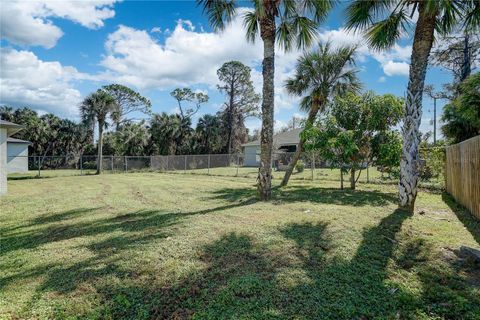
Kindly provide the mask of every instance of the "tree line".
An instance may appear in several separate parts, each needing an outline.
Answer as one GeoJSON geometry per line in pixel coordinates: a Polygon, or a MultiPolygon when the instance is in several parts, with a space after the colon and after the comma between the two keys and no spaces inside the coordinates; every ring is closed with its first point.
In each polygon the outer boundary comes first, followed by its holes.
{"type": "Polygon", "coordinates": [[[106,85],[86,97],[79,107],[81,122],[76,122],[50,114],[40,115],[35,111],[27,107],[17,109],[7,106],[0,107],[0,117],[5,120],[24,125],[25,129],[16,134],[17,138],[30,141],[29,154],[36,156],[76,156],[97,154],[101,171],[101,156],[106,155],[156,155],[237,153],[241,151],[241,145],[248,141],[249,137],[245,122],[246,118],[258,116],[258,106],[261,96],[255,92],[251,78],[251,69],[238,61],[231,61],[223,64],[217,72],[219,79],[218,90],[225,95],[225,102],[216,114],[203,114],[193,127],[192,118],[209,99],[208,95],[202,92],[195,92],[189,88],[176,88],[171,93],[172,99],[176,101],[177,113],[152,113],[151,102],[135,90],[120,84],[106,85]],[[135,117],[144,118],[140,120],[135,117]]]}

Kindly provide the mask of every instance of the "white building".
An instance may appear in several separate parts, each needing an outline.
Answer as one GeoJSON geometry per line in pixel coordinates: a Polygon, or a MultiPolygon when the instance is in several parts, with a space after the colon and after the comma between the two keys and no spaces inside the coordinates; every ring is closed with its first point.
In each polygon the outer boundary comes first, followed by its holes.
{"type": "MultiPolygon", "coordinates": [[[[300,134],[304,128],[298,128],[292,130],[274,135],[273,139],[274,151],[276,153],[292,153],[296,152],[300,139],[300,134]]],[[[256,140],[242,145],[244,154],[244,166],[251,167],[258,167],[260,163],[260,140],[256,140]]]]}
{"type": "Polygon", "coordinates": [[[28,172],[28,147],[31,143],[28,141],[18,139],[9,137],[7,140],[7,174],[14,173],[21,173],[28,172]]]}
{"type": "Polygon", "coordinates": [[[7,141],[9,137],[23,128],[21,125],[16,124],[0,119],[0,195],[7,193],[7,176],[8,170],[7,166],[8,152],[7,141]]]}

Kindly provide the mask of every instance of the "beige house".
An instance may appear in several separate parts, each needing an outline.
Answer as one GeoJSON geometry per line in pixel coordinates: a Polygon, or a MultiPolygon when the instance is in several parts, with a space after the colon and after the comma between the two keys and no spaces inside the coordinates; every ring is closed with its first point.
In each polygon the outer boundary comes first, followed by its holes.
{"type": "Polygon", "coordinates": [[[7,194],[7,181],[8,165],[7,167],[8,159],[8,138],[23,128],[21,125],[16,124],[0,119],[0,195],[7,194]]]}

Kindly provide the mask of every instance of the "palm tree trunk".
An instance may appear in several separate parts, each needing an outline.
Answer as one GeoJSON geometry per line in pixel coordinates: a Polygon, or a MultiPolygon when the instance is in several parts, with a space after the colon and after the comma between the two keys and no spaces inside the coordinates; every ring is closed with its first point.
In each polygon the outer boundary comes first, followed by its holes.
{"type": "MultiPolygon", "coordinates": [[[[294,156],[288,167],[286,171],[283,179],[281,183],[281,186],[285,186],[288,184],[291,174],[292,174],[297,162],[300,158],[301,154],[304,150],[303,151],[304,144],[305,142],[303,138],[301,137],[294,156]]],[[[317,106],[312,106],[312,108],[309,113],[309,115],[307,119],[307,124],[313,124],[318,113],[319,107],[317,106]]]]}
{"type": "Polygon", "coordinates": [[[99,123],[99,132],[98,145],[97,163],[97,169],[96,174],[100,174],[102,173],[102,169],[103,145],[103,124],[99,123]]]}
{"type": "Polygon", "coordinates": [[[260,24],[262,38],[264,46],[263,68],[262,72],[263,76],[263,87],[262,114],[261,147],[260,165],[259,169],[257,190],[261,200],[269,200],[271,196],[272,160],[274,115],[274,65],[275,43],[275,16],[268,14],[262,20],[260,24]]]}
{"type": "Polygon", "coordinates": [[[399,196],[399,207],[413,213],[417,192],[419,176],[419,155],[418,151],[420,140],[420,135],[419,128],[421,123],[422,107],[422,99],[425,77],[428,63],[428,59],[432,46],[434,38],[434,30],[436,18],[436,14],[430,14],[426,12],[425,3],[422,0],[419,4],[419,17],[416,26],[414,38],[406,100],[405,109],[405,115],[402,129],[403,139],[404,137],[400,167],[399,196]]]}

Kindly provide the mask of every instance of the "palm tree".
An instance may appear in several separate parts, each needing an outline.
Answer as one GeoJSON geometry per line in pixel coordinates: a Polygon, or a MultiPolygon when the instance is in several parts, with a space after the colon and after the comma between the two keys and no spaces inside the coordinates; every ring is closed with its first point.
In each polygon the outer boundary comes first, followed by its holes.
{"type": "Polygon", "coordinates": [[[109,94],[103,90],[99,89],[85,98],[80,106],[80,112],[82,120],[88,121],[96,118],[98,126],[98,144],[97,169],[96,173],[101,175],[102,169],[102,161],[103,156],[102,152],[103,142],[103,132],[107,125],[107,118],[113,116],[118,107],[114,98],[109,94]]]}
{"type": "MultiPolygon", "coordinates": [[[[330,100],[337,95],[342,95],[350,91],[356,92],[360,90],[361,85],[357,77],[358,70],[354,69],[354,58],[355,48],[347,46],[335,49],[331,48],[330,42],[325,44],[319,44],[318,49],[310,53],[306,53],[298,59],[296,69],[294,76],[286,81],[286,89],[291,95],[301,96],[305,95],[300,102],[300,109],[308,114],[306,125],[312,125],[318,114],[324,112],[330,100]]],[[[303,151],[304,139],[301,137],[295,154],[293,159],[290,163],[281,184],[283,187],[287,184],[295,166],[303,151]]]]}
{"type": "MultiPolygon", "coordinates": [[[[253,43],[259,34],[263,42],[264,51],[263,64],[262,114],[261,147],[261,158],[258,179],[258,191],[260,199],[267,200],[271,197],[271,183],[274,113],[274,71],[275,41],[283,48],[288,51],[295,45],[299,48],[311,45],[314,41],[317,25],[324,20],[336,1],[332,0],[319,1],[315,0],[252,0],[253,10],[248,11],[243,15],[247,39],[253,43]]],[[[216,30],[223,30],[236,14],[236,8],[240,1],[230,0],[196,0],[202,5],[212,27],[216,30]]]]}
{"type": "Polygon", "coordinates": [[[420,134],[419,129],[421,121],[422,107],[422,98],[429,55],[433,44],[435,31],[443,35],[448,34],[462,21],[461,27],[469,30],[478,29],[480,22],[480,2],[476,0],[384,0],[368,1],[356,0],[347,7],[347,27],[349,28],[365,30],[367,42],[373,49],[382,50],[392,47],[399,38],[407,32],[413,16],[418,13],[418,19],[415,24],[408,86],[406,94],[405,112],[402,130],[403,140],[399,187],[399,207],[413,213],[417,190],[419,175],[418,171],[420,134]]]}
{"type": "Polygon", "coordinates": [[[206,114],[199,119],[196,127],[196,131],[200,146],[198,147],[202,153],[216,153],[221,147],[223,141],[224,143],[224,138],[221,134],[221,124],[220,120],[217,116],[206,114]]]}

